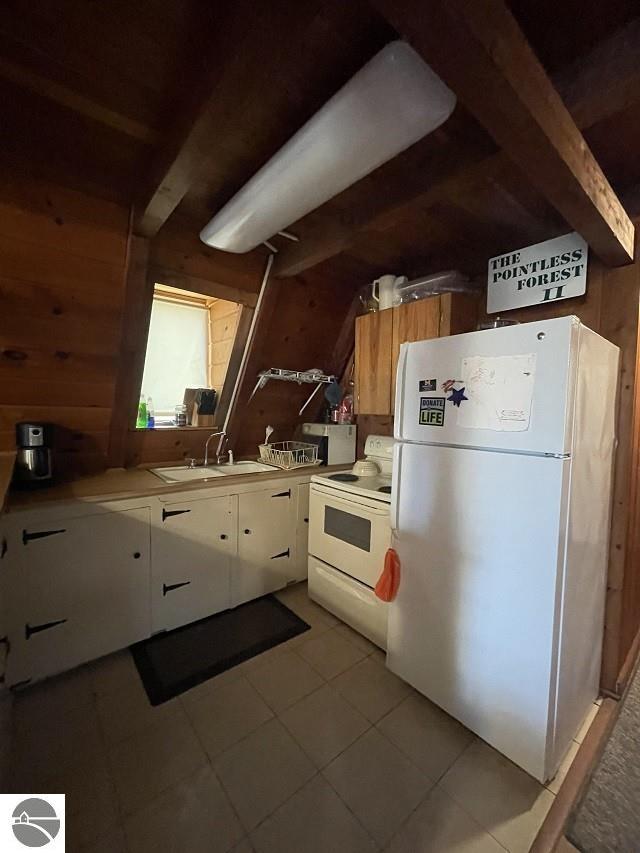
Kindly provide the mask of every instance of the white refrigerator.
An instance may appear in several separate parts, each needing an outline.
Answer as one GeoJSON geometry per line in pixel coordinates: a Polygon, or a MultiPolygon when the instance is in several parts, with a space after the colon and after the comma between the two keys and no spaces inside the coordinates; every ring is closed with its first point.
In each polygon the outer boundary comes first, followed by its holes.
{"type": "Polygon", "coordinates": [[[401,566],[399,591],[389,610],[387,667],[541,782],[551,779],[598,692],[607,566],[619,349],[580,323],[576,317],[565,317],[402,345],[398,367],[391,521],[401,566]]]}

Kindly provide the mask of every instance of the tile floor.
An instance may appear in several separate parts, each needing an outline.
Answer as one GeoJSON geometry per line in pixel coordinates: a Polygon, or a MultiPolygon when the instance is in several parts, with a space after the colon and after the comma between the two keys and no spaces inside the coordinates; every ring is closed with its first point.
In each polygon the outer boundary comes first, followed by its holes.
{"type": "Polygon", "coordinates": [[[386,851],[395,853],[527,853],[594,714],[588,717],[556,779],[544,788],[385,669],[383,652],[309,600],[303,583],[279,595],[313,627],[308,632],[225,673],[154,709],[149,705],[129,652],[122,652],[17,694],[15,705],[12,784],[15,791],[67,792],[67,850],[97,853],[201,853],[304,853],[386,851]]]}

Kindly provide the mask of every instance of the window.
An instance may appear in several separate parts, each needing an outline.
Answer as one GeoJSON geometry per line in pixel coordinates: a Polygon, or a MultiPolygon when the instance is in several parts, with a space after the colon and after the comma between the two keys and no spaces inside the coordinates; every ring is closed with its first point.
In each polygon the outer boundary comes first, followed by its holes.
{"type": "Polygon", "coordinates": [[[236,303],[157,284],[154,289],[141,393],[153,401],[157,426],[172,424],[176,406],[184,402],[186,389],[210,388],[215,390],[219,399],[224,383],[237,329],[241,306],[236,303]]]}

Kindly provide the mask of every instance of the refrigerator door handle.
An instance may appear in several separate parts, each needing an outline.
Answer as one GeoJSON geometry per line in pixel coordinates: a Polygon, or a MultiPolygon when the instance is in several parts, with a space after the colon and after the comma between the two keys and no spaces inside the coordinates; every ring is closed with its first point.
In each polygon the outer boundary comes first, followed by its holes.
{"type": "Polygon", "coordinates": [[[402,444],[395,441],[393,449],[393,486],[391,495],[390,516],[390,520],[392,532],[392,536],[395,538],[398,531],[398,512],[399,508],[398,504],[400,491],[401,473],[401,466],[402,444]]]}
{"type": "Polygon", "coordinates": [[[408,347],[401,344],[396,374],[396,394],[394,408],[394,422],[395,426],[394,431],[396,438],[400,438],[403,433],[403,415],[405,395],[404,380],[407,358],[408,347]]]}

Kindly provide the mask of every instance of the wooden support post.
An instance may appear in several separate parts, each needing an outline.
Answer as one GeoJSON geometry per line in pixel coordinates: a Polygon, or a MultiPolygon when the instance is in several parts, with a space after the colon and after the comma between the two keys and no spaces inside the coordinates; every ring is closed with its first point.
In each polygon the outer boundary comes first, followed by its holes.
{"type": "Polygon", "coordinates": [[[108,458],[111,467],[121,467],[125,465],[127,437],[128,429],[134,425],[136,406],[141,386],[153,295],[154,282],[148,271],[149,243],[147,239],[131,234],[129,239],[128,254],[125,272],[126,277],[121,338],[119,353],[119,362],[110,429],[108,458]]]}

